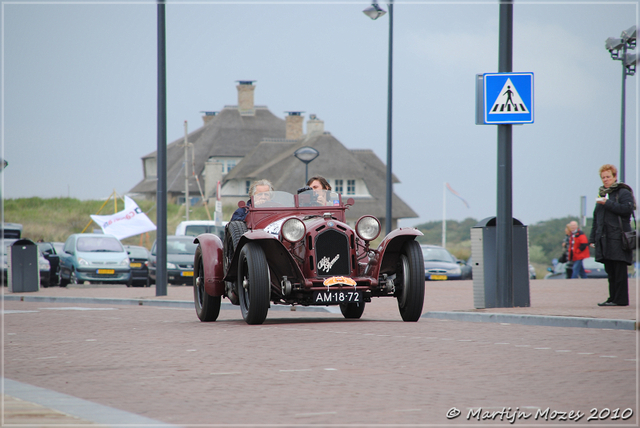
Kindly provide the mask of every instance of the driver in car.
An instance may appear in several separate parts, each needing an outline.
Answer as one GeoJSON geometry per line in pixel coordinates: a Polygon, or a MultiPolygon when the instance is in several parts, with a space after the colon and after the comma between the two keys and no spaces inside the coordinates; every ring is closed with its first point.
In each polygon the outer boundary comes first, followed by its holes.
{"type": "MultiPolygon", "coordinates": [[[[271,199],[271,193],[274,189],[270,181],[265,179],[261,179],[252,183],[249,190],[249,196],[253,198],[257,207],[263,204],[271,199]]],[[[249,199],[244,207],[238,208],[233,214],[230,221],[245,221],[249,208],[251,205],[251,199],[249,199]]]]}
{"type": "Polygon", "coordinates": [[[328,196],[329,192],[332,190],[331,186],[325,178],[321,176],[314,176],[307,181],[307,186],[313,189],[316,200],[318,205],[323,206],[327,206],[328,196]]]}

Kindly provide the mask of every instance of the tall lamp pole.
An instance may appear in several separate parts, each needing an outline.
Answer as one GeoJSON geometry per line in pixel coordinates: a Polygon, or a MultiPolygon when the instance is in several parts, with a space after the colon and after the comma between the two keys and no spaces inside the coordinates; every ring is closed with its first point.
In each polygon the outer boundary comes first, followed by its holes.
{"type": "Polygon", "coordinates": [[[166,148],[166,61],[165,38],[165,4],[163,0],[157,0],[157,49],[158,53],[157,64],[157,133],[157,244],[156,271],[156,296],[167,296],[167,289],[166,251],[167,219],[166,148]]]}
{"type": "Polygon", "coordinates": [[[622,83],[621,106],[620,143],[620,155],[619,178],[621,182],[625,181],[625,161],[626,153],[625,130],[626,126],[625,122],[626,110],[626,75],[634,76],[635,72],[635,67],[638,61],[637,54],[629,54],[627,50],[636,48],[636,27],[635,25],[626,30],[622,31],[620,38],[609,37],[605,42],[605,47],[610,53],[612,59],[621,61],[622,65],[622,83]]]}
{"type": "MultiPolygon", "coordinates": [[[[390,234],[392,227],[392,198],[393,192],[392,169],[392,100],[393,86],[392,88],[393,76],[393,0],[389,0],[388,6],[389,10],[389,31],[388,54],[388,73],[387,116],[387,148],[386,183],[386,234],[390,234]]],[[[387,13],[380,8],[378,4],[375,2],[362,12],[373,20],[375,20],[387,13]]]]}

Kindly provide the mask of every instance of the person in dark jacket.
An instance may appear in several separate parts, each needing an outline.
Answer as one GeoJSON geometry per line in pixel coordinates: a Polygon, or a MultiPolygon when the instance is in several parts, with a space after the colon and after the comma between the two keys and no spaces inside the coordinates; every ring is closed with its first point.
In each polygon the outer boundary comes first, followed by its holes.
{"type": "Polygon", "coordinates": [[[595,248],[595,260],[604,264],[608,276],[609,288],[609,298],[597,306],[629,306],[627,266],[633,263],[631,250],[625,251],[622,247],[622,232],[631,230],[630,221],[631,214],[636,208],[632,189],[626,184],[617,182],[617,169],[612,164],[604,164],[599,171],[603,185],[599,189],[599,196],[596,200],[596,205],[593,215],[593,223],[589,241],[595,248]]]}
{"type": "MultiPolygon", "coordinates": [[[[273,186],[269,180],[263,179],[252,183],[249,190],[249,196],[254,198],[257,206],[269,199],[269,193],[274,190],[273,186]]],[[[239,208],[233,213],[230,221],[245,221],[249,208],[251,205],[251,199],[246,203],[245,207],[239,208]]]]}

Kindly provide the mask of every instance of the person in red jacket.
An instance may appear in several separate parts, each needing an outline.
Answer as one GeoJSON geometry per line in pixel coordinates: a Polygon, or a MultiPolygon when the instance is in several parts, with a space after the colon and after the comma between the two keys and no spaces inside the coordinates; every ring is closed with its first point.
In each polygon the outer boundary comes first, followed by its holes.
{"type": "Polygon", "coordinates": [[[569,227],[571,231],[571,235],[569,239],[569,245],[568,247],[569,251],[568,256],[569,260],[573,261],[573,272],[571,278],[587,278],[582,261],[590,256],[588,237],[578,228],[578,224],[575,220],[569,223],[569,227]]]}

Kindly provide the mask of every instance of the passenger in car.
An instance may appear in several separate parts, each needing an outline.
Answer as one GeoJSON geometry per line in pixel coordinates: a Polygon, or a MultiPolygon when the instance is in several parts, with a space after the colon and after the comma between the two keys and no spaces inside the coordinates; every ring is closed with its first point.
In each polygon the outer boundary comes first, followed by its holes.
{"type": "Polygon", "coordinates": [[[307,181],[307,186],[314,190],[317,200],[317,204],[323,206],[327,206],[328,194],[332,189],[331,186],[325,178],[321,176],[314,176],[307,181]]]}
{"type": "MultiPolygon", "coordinates": [[[[270,199],[270,192],[274,190],[273,186],[269,180],[261,179],[252,183],[249,190],[249,196],[254,198],[257,207],[270,199]]],[[[245,221],[246,216],[251,205],[251,199],[249,199],[244,207],[237,209],[233,214],[230,221],[245,221]]]]}

